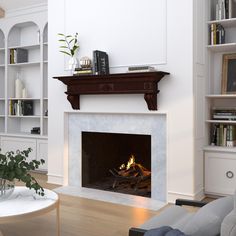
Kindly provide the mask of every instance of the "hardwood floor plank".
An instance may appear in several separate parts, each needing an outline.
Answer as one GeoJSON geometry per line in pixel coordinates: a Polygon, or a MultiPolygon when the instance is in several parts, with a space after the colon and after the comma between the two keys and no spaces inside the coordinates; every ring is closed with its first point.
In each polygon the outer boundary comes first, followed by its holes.
{"type": "MultiPolygon", "coordinates": [[[[138,226],[151,217],[157,214],[157,212],[145,209],[131,207],[110,203],[99,201],[76,197],[60,194],[60,210],[61,232],[61,236],[96,236],[100,235],[105,236],[127,236],[129,228],[132,226],[138,226]]],[[[0,229],[4,232],[4,236],[51,236],[56,235],[56,212],[54,211],[45,215],[34,218],[26,222],[25,221],[19,222],[13,222],[8,224],[0,225],[0,229]]],[[[59,186],[56,185],[51,185],[46,182],[47,180],[46,175],[34,174],[35,177],[43,187],[51,189],[59,186]]],[[[21,183],[17,183],[17,185],[22,185],[21,183]]]]}

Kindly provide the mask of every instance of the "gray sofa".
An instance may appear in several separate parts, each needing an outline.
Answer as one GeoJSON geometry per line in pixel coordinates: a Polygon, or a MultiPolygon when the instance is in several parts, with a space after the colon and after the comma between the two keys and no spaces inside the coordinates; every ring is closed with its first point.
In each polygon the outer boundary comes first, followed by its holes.
{"type": "Polygon", "coordinates": [[[191,201],[177,200],[177,205],[172,206],[163,211],[160,215],[154,217],[147,221],[142,225],[138,228],[131,228],[129,232],[129,236],[140,236],[144,235],[146,231],[151,229],[158,228],[162,226],[169,226],[175,229],[178,229],[185,234],[189,236],[236,236],[236,195],[233,196],[223,197],[213,201],[205,205],[200,202],[191,201]],[[192,205],[199,206],[204,205],[195,213],[191,213],[187,211],[185,207],[179,206],[183,204],[186,205],[192,205]]]}

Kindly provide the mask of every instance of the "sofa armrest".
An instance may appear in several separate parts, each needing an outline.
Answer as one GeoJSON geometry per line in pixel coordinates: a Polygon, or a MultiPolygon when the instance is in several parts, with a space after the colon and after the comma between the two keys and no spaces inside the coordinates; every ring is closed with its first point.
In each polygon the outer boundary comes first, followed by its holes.
{"type": "Polygon", "coordinates": [[[235,236],[236,234],[236,211],[234,210],[232,210],[224,219],[221,225],[221,234],[219,235],[226,236],[235,236]]]}
{"type": "Polygon", "coordinates": [[[129,231],[129,236],[143,236],[147,230],[142,229],[138,228],[130,228],[129,231]]]}

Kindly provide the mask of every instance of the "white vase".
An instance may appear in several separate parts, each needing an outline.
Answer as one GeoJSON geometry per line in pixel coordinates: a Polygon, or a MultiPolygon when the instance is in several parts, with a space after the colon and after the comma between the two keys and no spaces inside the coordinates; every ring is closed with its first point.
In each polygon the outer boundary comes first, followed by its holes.
{"type": "Polygon", "coordinates": [[[78,67],[78,61],[76,57],[74,56],[75,57],[70,57],[69,61],[68,62],[68,67],[69,69],[72,73],[73,75],[73,72],[76,70],[74,69],[78,67]]]}
{"type": "Polygon", "coordinates": [[[5,179],[0,178],[0,201],[7,199],[13,192],[15,187],[15,185],[14,181],[10,181],[5,179]]]}

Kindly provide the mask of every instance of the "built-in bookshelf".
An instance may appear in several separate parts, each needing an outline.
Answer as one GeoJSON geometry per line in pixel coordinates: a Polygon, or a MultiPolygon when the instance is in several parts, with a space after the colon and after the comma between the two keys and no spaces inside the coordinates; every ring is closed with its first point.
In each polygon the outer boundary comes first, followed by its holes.
{"type": "MultiPolygon", "coordinates": [[[[30,154],[30,158],[38,160],[42,158],[47,161],[47,136],[48,132],[47,121],[47,110],[48,98],[47,94],[48,71],[48,67],[47,63],[48,59],[48,41],[47,8],[45,3],[45,7],[41,5],[39,11],[34,11],[34,15],[29,8],[29,13],[13,15],[9,18],[2,18],[0,24],[0,148],[3,153],[9,151],[23,150],[30,147],[33,151],[30,154]]],[[[47,165],[43,165],[40,170],[47,170],[47,165]]],[[[33,11],[38,7],[35,5],[33,11]]]]}
{"type": "Polygon", "coordinates": [[[1,29],[0,32],[0,133],[5,131],[5,93],[6,95],[5,90],[5,38],[4,34],[1,29]]]}
{"type": "MultiPolygon", "coordinates": [[[[236,121],[228,120],[221,120],[213,119],[212,114],[212,110],[216,108],[223,109],[236,109],[236,94],[222,94],[222,75],[223,59],[223,55],[226,54],[236,53],[236,8],[235,4],[236,4],[233,0],[223,0],[217,1],[213,0],[209,0],[208,3],[209,11],[207,23],[208,33],[207,45],[208,71],[208,77],[209,81],[206,95],[207,113],[206,121],[208,137],[208,144],[211,145],[212,133],[212,127],[216,124],[230,124],[235,125],[236,121]],[[225,32],[223,43],[214,44],[212,38],[214,36],[212,32],[212,24],[221,25],[224,29],[224,34],[225,32]],[[219,5],[226,7],[219,10],[219,5]]],[[[215,35],[216,37],[220,37],[219,35],[215,35]]]]}
{"type": "Polygon", "coordinates": [[[46,135],[47,137],[48,131],[48,81],[47,83],[48,79],[48,24],[46,24],[44,29],[43,36],[43,56],[42,54],[43,62],[43,79],[42,83],[43,88],[42,93],[42,131],[42,135],[46,135]]]}
{"type": "Polygon", "coordinates": [[[234,172],[235,169],[231,169],[229,166],[236,165],[236,161],[233,157],[236,153],[236,139],[236,119],[234,119],[234,111],[236,111],[236,93],[226,93],[222,91],[223,61],[223,55],[236,53],[236,2],[233,0],[208,0],[206,4],[208,10],[206,26],[207,35],[206,44],[206,66],[207,70],[206,78],[207,78],[205,99],[206,105],[206,114],[205,118],[206,132],[206,145],[204,149],[205,153],[205,189],[206,193],[220,195],[229,194],[234,190],[236,182],[235,178],[231,179],[227,176],[227,172],[230,171],[234,172]],[[228,7],[223,13],[218,13],[219,10],[216,4],[228,7]],[[219,24],[220,25],[219,29],[223,29],[223,33],[218,31],[213,32],[213,29],[218,29],[219,24]],[[223,18],[218,16],[223,14],[223,18]],[[219,40],[220,36],[224,37],[219,40]],[[219,111],[217,114],[215,110],[219,111]]]}
{"type": "MultiPolygon", "coordinates": [[[[5,116],[1,118],[6,121],[6,125],[1,125],[2,131],[7,134],[14,134],[26,136],[26,135],[31,136],[31,131],[33,127],[40,127],[40,132],[38,135],[41,137],[47,137],[47,122],[44,122],[45,99],[47,87],[47,63],[44,62],[47,60],[47,40],[47,25],[41,34],[39,27],[33,22],[25,22],[23,23],[15,24],[11,29],[8,35],[8,46],[0,45],[0,63],[2,58],[1,53],[5,55],[7,52],[7,57],[4,57],[2,62],[5,66],[6,64],[7,76],[6,80],[4,79],[5,75],[2,71],[3,78],[0,82],[4,86],[0,86],[5,92],[6,95],[4,100],[0,102],[0,114],[5,116]],[[28,103],[32,104],[32,114],[27,115],[22,112],[23,106],[28,103]],[[20,88],[23,92],[16,96],[16,88],[17,90],[16,81],[18,78],[21,82],[20,88]],[[3,114],[2,109],[6,112],[3,114]],[[6,89],[4,83],[6,81],[6,89]]],[[[6,70],[4,66],[2,70],[6,70]]]]}

